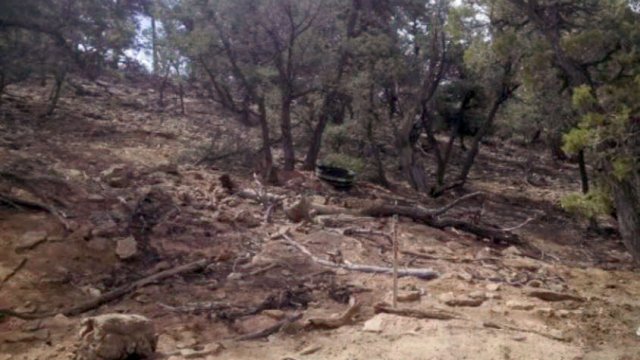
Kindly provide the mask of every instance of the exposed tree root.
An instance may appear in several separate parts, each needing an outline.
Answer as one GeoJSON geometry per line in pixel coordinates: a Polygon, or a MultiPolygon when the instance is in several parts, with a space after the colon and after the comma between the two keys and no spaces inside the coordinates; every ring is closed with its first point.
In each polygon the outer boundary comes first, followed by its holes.
{"type": "Polygon", "coordinates": [[[353,319],[360,310],[363,304],[352,298],[348,309],[339,315],[327,318],[312,318],[308,319],[307,324],[308,327],[327,329],[335,329],[345,325],[353,324],[353,319]]]}
{"type": "Polygon", "coordinates": [[[61,313],[66,316],[75,316],[94,309],[104,304],[115,300],[131,292],[148,285],[172,276],[194,271],[204,268],[212,262],[208,259],[203,259],[167,270],[161,271],[138,280],[132,283],[119,287],[96,298],[69,309],[58,312],[52,312],[36,314],[23,314],[7,309],[0,309],[0,315],[15,317],[27,320],[51,317],[61,313]]]}

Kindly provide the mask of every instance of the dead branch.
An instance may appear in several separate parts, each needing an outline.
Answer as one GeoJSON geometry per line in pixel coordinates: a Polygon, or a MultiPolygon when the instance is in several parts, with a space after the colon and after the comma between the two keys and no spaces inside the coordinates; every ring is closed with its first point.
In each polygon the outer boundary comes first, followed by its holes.
{"type": "MultiPolygon", "coordinates": [[[[311,253],[308,249],[301,244],[295,241],[289,236],[286,234],[281,234],[282,237],[286,243],[291,245],[298,249],[298,250],[311,258],[312,260],[320,265],[333,268],[339,268],[351,271],[355,271],[369,273],[393,274],[393,268],[366,265],[354,264],[347,262],[340,264],[319,258],[311,253]]],[[[427,280],[433,279],[439,277],[439,273],[431,269],[415,268],[406,268],[402,269],[398,269],[398,276],[412,276],[427,280]]]]}
{"type": "Polygon", "coordinates": [[[262,330],[256,332],[243,335],[240,336],[234,339],[237,341],[242,341],[255,340],[267,337],[279,331],[283,327],[296,321],[302,318],[302,313],[298,313],[286,318],[271,326],[262,330]]]}
{"type": "Polygon", "coordinates": [[[554,335],[547,332],[529,329],[520,328],[515,326],[504,324],[499,324],[495,322],[488,321],[483,322],[483,326],[487,328],[500,329],[500,330],[504,329],[512,331],[531,333],[538,335],[555,340],[562,341],[567,341],[567,339],[563,337],[554,335]]]}
{"type": "Polygon", "coordinates": [[[194,271],[204,268],[212,262],[208,259],[202,259],[197,261],[176,267],[169,270],[164,270],[138,280],[132,283],[121,286],[96,298],[74,307],[60,312],[52,312],[37,314],[20,314],[8,309],[0,309],[0,315],[5,315],[25,319],[38,319],[55,316],[60,313],[66,316],[75,316],[96,308],[104,304],[115,300],[131,292],[148,285],[172,276],[194,271]]]}
{"type": "Polygon", "coordinates": [[[346,325],[352,324],[354,316],[359,312],[362,306],[362,303],[352,298],[349,308],[338,316],[334,316],[327,318],[312,318],[308,319],[307,324],[308,327],[327,329],[335,329],[340,327],[346,325]]]}
{"type": "Polygon", "coordinates": [[[385,303],[379,303],[373,306],[375,313],[385,313],[397,315],[405,317],[411,317],[421,319],[449,320],[456,319],[460,319],[465,318],[460,314],[445,310],[433,308],[431,309],[421,309],[399,308],[395,308],[385,303]]]}

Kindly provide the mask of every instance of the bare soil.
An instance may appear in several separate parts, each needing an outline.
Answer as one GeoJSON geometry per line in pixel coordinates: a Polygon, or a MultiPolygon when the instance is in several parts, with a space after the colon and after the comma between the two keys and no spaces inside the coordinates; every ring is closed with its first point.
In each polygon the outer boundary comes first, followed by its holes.
{"type": "MultiPolygon", "coordinates": [[[[61,311],[151,273],[205,257],[216,260],[203,271],[165,279],[77,317],[24,320],[11,317],[0,318],[0,359],[70,359],[82,317],[111,312],[136,313],[153,319],[159,334],[159,358],[182,359],[181,349],[199,350],[221,345],[201,358],[230,359],[640,359],[640,277],[609,219],[599,219],[606,232],[588,233],[586,223],[565,213],[559,206],[559,198],[580,188],[576,165],[555,162],[540,152],[528,174],[525,170],[526,150],[514,144],[493,143],[483,147],[467,191],[484,191],[486,199],[466,202],[446,215],[506,228],[516,226],[532,216],[537,219],[515,231],[523,241],[541,250],[533,253],[478,238],[455,229],[438,230],[401,218],[398,223],[402,266],[436,269],[442,276],[429,281],[408,277],[399,279],[401,292],[420,291],[420,300],[400,304],[413,309],[441,308],[459,313],[462,319],[426,320],[387,314],[374,314],[373,304],[390,300],[392,277],[324,268],[274,235],[288,226],[292,237],[320,258],[391,267],[391,245],[381,236],[342,236],[345,227],[390,232],[391,219],[364,218],[292,225],[280,210],[266,223],[263,205],[227,193],[218,178],[227,173],[239,188],[257,188],[251,176],[252,155],[238,155],[212,165],[199,159],[255,146],[255,129],[244,129],[203,99],[187,98],[187,115],[178,114],[176,103],[158,112],[155,91],[120,80],[106,83],[111,95],[92,83],[83,84],[94,96],[65,95],[53,118],[40,118],[47,89],[36,86],[9,87],[0,114],[0,193],[51,205],[61,211],[69,230],[52,214],[4,204],[0,209],[0,308],[27,313],[61,311]],[[237,341],[233,338],[276,324],[274,309],[289,315],[302,312],[305,319],[343,313],[351,296],[364,304],[354,322],[331,331],[292,325],[262,340],[237,341]],[[116,254],[117,241],[133,235],[139,247],[135,257],[122,261],[116,254]],[[546,301],[529,295],[533,289],[573,295],[582,300],[546,301]],[[26,235],[35,231],[46,233],[46,240],[29,248],[23,248],[26,235]],[[452,299],[487,298],[478,306],[450,306],[452,299]],[[505,325],[501,329],[485,326],[489,322],[505,325]]],[[[307,172],[299,172],[282,187],[268,187],[267,191],[293,198],[303,193],[319,203],[351,207],[400,196],[418,201],[427,207],[438,207],[463,194],[458,192],[436,200],[415,194],[398,180],[392,192],[360,181],[349,193],[337,192],[307,172]]]]}

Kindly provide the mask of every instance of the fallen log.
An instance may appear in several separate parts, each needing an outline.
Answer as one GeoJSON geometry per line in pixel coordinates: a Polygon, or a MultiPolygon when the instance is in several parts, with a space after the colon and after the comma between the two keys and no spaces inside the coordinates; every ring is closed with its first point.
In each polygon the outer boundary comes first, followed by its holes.
{"type": "Polygon", "coordinates": [[[94,309],[102,305],[115,300],[127,294],[145,286],[172,276],[194,271],[204,268],[210,264],[212,260],[206,259],[202,259],[197,261],[185,264],[171,269],[158,272],[128,284],[121,286],[98,297],[81,304],[62,311],[34,314],[22,314],[9,309],[0,309],[0,315],[8,316],[28,320],[45,318],[54,316],[60,313],[66,316],[75,316],[94,309]]]}
{"type": "MultiPolygon", "coordinates": [[[[311,253],[305,246],[295,241],[289,236],[286,234],[280,234],[286,243],[292,245],[305,255],[309,256],[312,260],[320,265],[333,268],[339,268],[351,271],[355,271],[368,273],[393,274],[393,268],[358,264],[353,264],[348,262],[340,263],[336,263],[319,258],[311,253]]],[[[405,268],[397,270],[398,277],[411,276],[427,280],[433,279],[439,277],[439,273],[431,269],[425,268],[405,268]]]]}
{"type": "Polygon", "coordinates": [[[373,306],[375,313],[386,313],[406,317],[411,317],[421,319],[450,320],[455,319],[461,319],[464,317],[457,313],[439,309],[421,309],[399,308],[395,308],[385,303],[379,303],[373,306]]]}

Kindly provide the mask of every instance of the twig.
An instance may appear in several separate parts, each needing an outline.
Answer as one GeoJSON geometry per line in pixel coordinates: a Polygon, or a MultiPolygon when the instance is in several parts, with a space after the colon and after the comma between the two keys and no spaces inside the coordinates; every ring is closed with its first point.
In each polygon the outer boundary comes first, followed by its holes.
{"type": "Polygon", "coordinates": [[[298,313],[286,318],[271,326],[259,331],[239,336],[239,337],[235,338],[236,341],[240,341],[255,340],[267,337],[279,331],[283,327],[296,321],[302,318],[302,313],[298,313]]]}
{"type": "Polygon", "coordinates": [[[513,326],[505,324],[499,324],[495,322],[488,321],[483,322],[483,326],[487,328],[500,329],[500,330],[504,329],[514,331],[520,332],[531,333],[538,335],[555,340],[562,341],[567,341],[567,339],[563,337],[553,335],[546,332],[528,329],[520,328],[513,326]]]}
{"type": "Polygon", "coordinates": [[[37,314],[20,314],[8,309],[0,309],[0,315],[6,315],[16,317],[23,319],[37,319],[55,316],[60,313],[66,316],[75,316],[96,308],[104,304],[117,299],[133,291],[148,285],[172,276],[205,268],[211,261],[208,259],[203,259],[176,267],[172,269],[159,272],[143,278],[129,284],[119,287],[96,298],[74,307],[60,312],[53,312],[37,314]]]}
{"type": "MultiPolygon", "coordinates": [[[[393,268],[357,264],[353,264],[346,261],[340,265],[333,262],[319,258],[314,255],[305,247],[301,244],[295,241],[289,236],[286,234],[281,234],[285,242],[297,248],[301,252],[308,256],[315,262],[323,266],[334,268],[341,268],[347,270],[369,273],[392,274],[393,268]]],[[[404,269],[398,269],[398,276],[412,276],[427,280],[437,278],[440,274],[432,269],[414,268],[406,268],[404,269]]]]}

